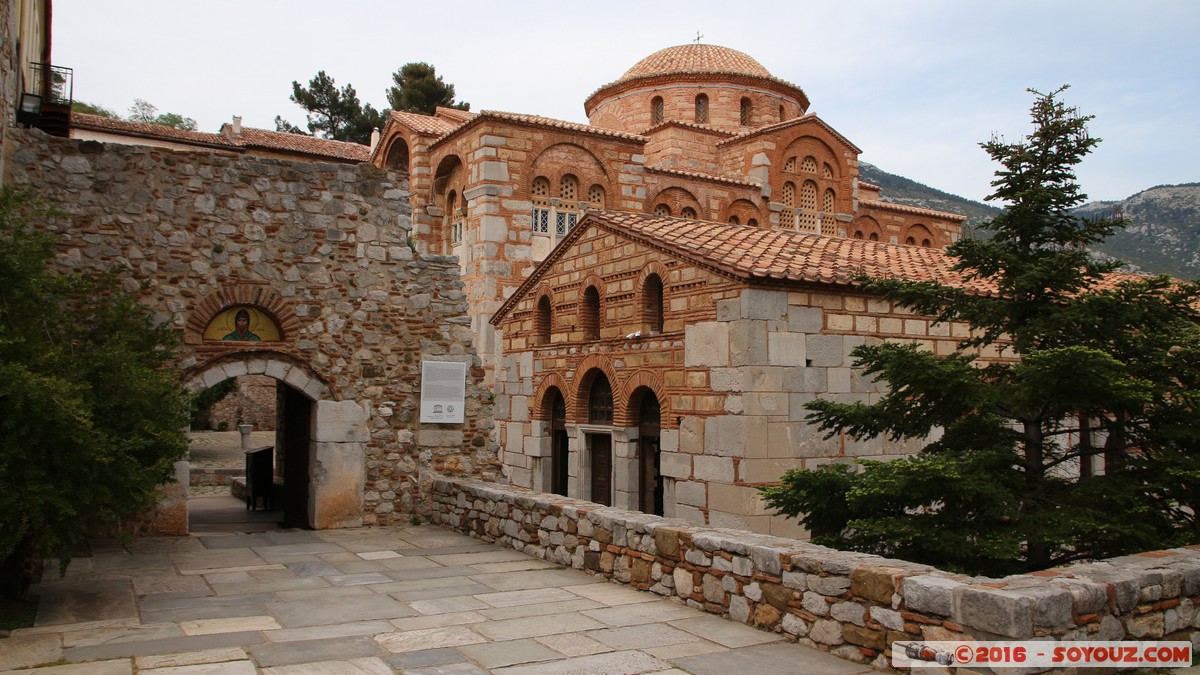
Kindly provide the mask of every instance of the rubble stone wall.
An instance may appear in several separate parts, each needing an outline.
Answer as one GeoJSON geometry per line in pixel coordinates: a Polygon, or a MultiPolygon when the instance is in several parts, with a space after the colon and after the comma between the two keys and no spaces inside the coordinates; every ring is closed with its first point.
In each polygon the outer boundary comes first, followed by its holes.
{"type": "Polygon", "coordinates": [[[890,664],[890,643],[905,640],[1180,640],[1200,644],[1200,618],[1195,607],[1200,598],[1200,547],[1172,549],[998,579],[951,574],[924,565],[832,549],[801,541],[737,530],[713,528],[516,488],[445,478],[433,484],[434,521],[483,540],[497,542],[530,555],[681,601],[731,620],[782,633],[799,642],[849,659],[884,667],[890,664]]]}
{"type": "Polygon", "coordinates": [[[404,522],[425,506],[428,484],[434,474],[486,476],[496,472],[496,448],[488,443],[492,415],[482,387],[483,369],[473,347],[466,298],[454,258],[415,254],[409,244],[411,219],[406,180],[372,166],[296,162],[212,152],[192,152],[54,138],[35,130],[9,129],[8,182],[31,191],[63,212],[63,217],[44,226],[63,237],[56,263],[68,270],[96,272],[122,265],[122,286],[178,331],[183,344],[177,363],[184,381],[196,389],[244,375],[263,375],[286,383],[313,401],[312,527],[333,527],[404,522]],[[419,403],[422,359],[462,361],[469,364],[464,424],[420,424],[419,403]],[[282,338],[257,342],[204,339],[205,329],[222,311],[249,305],[276,321],[282,338]]]}

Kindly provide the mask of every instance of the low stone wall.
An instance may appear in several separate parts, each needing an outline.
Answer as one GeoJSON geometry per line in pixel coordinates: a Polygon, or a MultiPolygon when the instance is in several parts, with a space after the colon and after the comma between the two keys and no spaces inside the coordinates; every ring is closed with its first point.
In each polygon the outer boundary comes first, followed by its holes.
{"type": "Polygon", "coordinates": [[[434,481],[432,518],[436,523],[552,561],[665,596],[675,596],[694,607],[786,635],[800,642],[852,660],[887,667],[890,663],[889,645],[896,640],[1005,640],[1032,639],[1077,640],[1161,639],[1199,641],[1200,547],[1171,549],[999,579],[955,575],[923,565],[828,548],[804,542],[735,530],[711,528],[514,487],[442,478],[434,481]]]}

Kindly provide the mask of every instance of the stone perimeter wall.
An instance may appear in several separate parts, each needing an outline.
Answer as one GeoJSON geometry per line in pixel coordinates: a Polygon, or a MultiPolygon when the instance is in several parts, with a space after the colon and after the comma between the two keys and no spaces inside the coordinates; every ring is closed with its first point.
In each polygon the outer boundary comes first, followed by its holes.
{"type": "Polygon", "coordinates": [[[1146,553],[1001,579],[991,579],[952,574],[923,565],[823,547],[805,542],[729,529],[710,528],[568,498],[478,482],[440,478],[433,485],[433,521],[484,540],[497,542],[538,558],[579,569],[664,596],[677,597],[690,606],[788,636],[803,644],[882,668],[890,667],[890,643],[899,640],[1079,640],[1162,639],[1200,642],[1200,612],[1200,546],[1146,553]]]}
{"type": "Polygon", "coordinates": [[[498,473],[490,407],[484,394],[482,365],[473,348],[466,298],[454,258],[416,255],[406,242],[412,230],[406,181],[372,166],[297,162],[209,152],[190,152],[54,138],[35,130],[7,130],[8,183],[34,192],[66,214],[46,229],[64,236],[56,263],[62,268],[89,273],[124,264],[123,287],[180,332],[183,343],[177,365],[189,386],[211,386],[230,377],[261,373],[288,384],[314,401],[309,524],[319,528],[407,522],[413,513],[426,510],[431,479],[440,473],[486,478],[498,473]],[[467,362],[466,423],[459,425],[419,423],[421,359],[467,362]],[[225,342],[201,337],[210,319],[226,307],[253,304],[276,317],[284,339],[267,342],[225,342]]]}

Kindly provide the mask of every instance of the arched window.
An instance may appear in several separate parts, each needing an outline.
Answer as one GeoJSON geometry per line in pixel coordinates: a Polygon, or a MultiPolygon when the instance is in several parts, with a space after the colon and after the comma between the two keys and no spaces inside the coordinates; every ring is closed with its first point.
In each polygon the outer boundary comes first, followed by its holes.
{"type": "Polygon", "coordinates": [[[396,137],[388,151],[385,163],[386,168],[404,173],[409,173],[409,153],[407,144],[402,137],[396,137]]]}
{"type": "Polygon", "coordinates": [[[652,116],[652,124],[656,125],[662,123],[664,120],[664,102],[662,96],[657,96],[652,99],[652,116]]]}
{"type": "Polygon", "coordinates": [[[879,240],[878,235],[877,233],[872,232],[869,237],[870,242],[871,241],[877,241],[879,240]]]}
{"type": "Polygon", "coordinates": [[[750,218],[747,223],[747,225],[751,227],[755,227],[758,226],[758,222],[755,218],[750,218]]]}
{"type": "Polygon", "coordinates": [[[450,240],[452,245],[461,243],[463,238],[463,220],[457,202],[457,196],[455,191],[451,190],[447,195],[446,210],[443,216],[443,221],[449,225],[450,240]]]}
{"type": "Polygon", "coordinates": [[[693,220],[697,219],[697,215],[696,210],[689,206],[686,206],[681,209],[680,217],[693,220]]]}
{"type": "Polygon", "coordinates": [[[931,247],[932,243],[930,239],[922,239],[921,244],[921,246],[926,247],[931,247]]]}
{"type": "Polygon", "coordinates": [[[555,238],[562,237],[572,230],[578,221],[578,212],[579,206],[577,202],[579,191],[577,178],[570,174],[564,174],[559,180],[559,201],[555,209],[555,238]]]}
{"type": "Polygon", "coordinates": [[[643,323],[647,332],[652,335],[663,332],[664,317],[663,286],[661,278],[656,274],[650,274],[644,282],[642,294],[642,303],[643,323]]]}
{"type": "Polygon", "coordinates": [[[550,210],[550,195],[549,180],[543,176],[539,176],[533,179],[531,186],[532,216],[532,232],[540,234],[549,234],[550,210]]]}
{"type": "Polygon", "coordinates": [[[751,123],[752,106],[750,98],[742,97],[740,104],[740,124],[743,126],[749,126],[751,123]]]}
{"type": "Polygon", "coordinates": [[[551,337],[553,322],[551,301],[548,296],[543,295],[538,302],[535,319],[535,339],[534,343],[540,345],[545,345],[551,343],[551,337]]]}
{"type": "Polygon", "coordinates": [[[833,179],[834,177],[831,165],[827,163],[823,163],[822,170],[822,177],[826,179],[833,179]]]}
{"type": "Polygon", "coordinates": [[[785,207],[790,209],[795,207],[795,184],[790,181],[784,183],[781,192],[781,201],[785,207]]]}
{"type": "Polygon", "coordinates": [[[605,191],[602,185],[594,184],[589,188],[588,195],[588,201],[591,207],[592,208],[603,209],[605,205],[605,191]]]}
{"type": "Polygon", "coordinates": [[[785,109],[783,105],[779,105],[778,110],[779,121],[781,122],[785,120],[785,109]]]}
{"type": "Polygon", "coordinates": [[[671,210],[669,206],[665,203],[661,203],[656,205],[654,211],[655,216],[662,217],[671,217],[671,210]]]}
{"type": "Polygon", "coordinates": [[[560,199],[575,202],[578,192],[578,179],[574,176],[570,174],[564,174],[560,180],[560,188],[559,195],[560,199]]]}
{"type": "Polygon", "coordinates": [[[796,173],[797,159],[794,155],[790,157],[788,157],[784,164],[783,168],[783,172],[788,173],[796,173]]]}
{"type": "Polygon", "coordinates": [[[544,176],[535,177],[531,185],[532,219],[532,231],[536,234],[553,234],[554,240],[563,237],[577,225],[579,214],[579,180],[571,174],[564,174],[559,181],[558,189],[559,193],[557,201],[552,201],[550,195],[550,181],[544,176]],[[553,222],[553,231],[550,229],[553,222]]]}
{"type": "Polygon", "coordinates": [[[816,173],[817,169],[817,163],[815,157],[811,156],[806,156],[801,163],[801,169],[803,172],[816,173]]]}
{"type": "Polygon", "coordinates": [[[806,232],[819,233],[819,222],[816,214],[818,187],[814,181],[808,180],[801,185],[799,192],[799,212],[797,220],[797,230],[806,232]]]}
{"type": "Polygon", "coordinates": [[[906,238],[905,243],[907,245],[914,245],[916,244],[916,240],[912,237],[911,236],[906,238]]]}
{"type": "Polygon", "coordinates": [[[707,94],[698,94],[695,99],[695,122],[701,124],[707,123],[709,119],[709,100],[707,94]]]}
{"type": "Polygon", "coordinates": [[[831,213],[835,210],[836,192],[831,188],[829,188],[824,191],[823,210],[827,213],[831,213]]]}
{"type": "Polygon", "coordinates": [[[589,391],[588,404],[588,422],[594,424],[611,424],[613,417],[613,398],[611,386],[606,376],[602,373],[597,373],[589,391]]]}
{"type": "Polygon", "coordinates": [[[590,340],[598,340],[600,335],[600,320],[601,310],[599,293],[595,286],[588,286],[584,292],[579,324],[585,339],[590,340]]]}
{"type": "Polygon", "coordinates": [[[729,224],[733,224],[736,225],[740,224],[740,219],[735,215],[731,215],[729,218],[729,224]]]}
{"type": "Polygon", "coordinates": [[[852,236],[855,239],[860,239],[858,240],[864,239],[864,233],[860,230],[855,230],[852,236]]]}

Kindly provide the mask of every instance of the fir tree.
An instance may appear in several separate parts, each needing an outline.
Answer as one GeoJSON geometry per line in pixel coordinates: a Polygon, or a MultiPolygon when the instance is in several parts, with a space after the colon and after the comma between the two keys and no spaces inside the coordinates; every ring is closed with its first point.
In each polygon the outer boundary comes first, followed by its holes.
{"type": "Polygon", "coordinates": [[[769,504],[783,514],[801,518],[821,543],[977,573],[1004,574],[1197,541],[1200,500],[1200,425],[1194,424],[1200,371],[1197,285],[1158,277],[1116,275],[1116,262],[1098,262],[1087,251],[1122,225],[1118,220],[1083,220],[1070,214],[1084,199],[1073,169],[1100,141],[1087,133],[1089,119],[1059,100],[1064,87],[1046,94],[1033,91],[1032,134],[1013,144],[996,137],[981,146],[1000,164],[989,200],[1003,202],[1005,210],[985,227],[994,233],[988,240],[963,240],[946,249],[964,280],[991,283],[993,293],[973,293],[964,286],[893,279],[863,279],[861,288],[944,323],[964,323],[972,329],[955,354],[940,357],[911,344],[886,343],[856,347],[857,366],[887,383],[887,391],[876,404],[813,401],[809,420],[828,434],[926,440],[919,455],[889,463],[865,462],[857,473],[843,464],[786,473],[778,487],[763,490],[769,504]],[[981,359],[988,347],[999,349],[1002,359],[981,359]]]}

